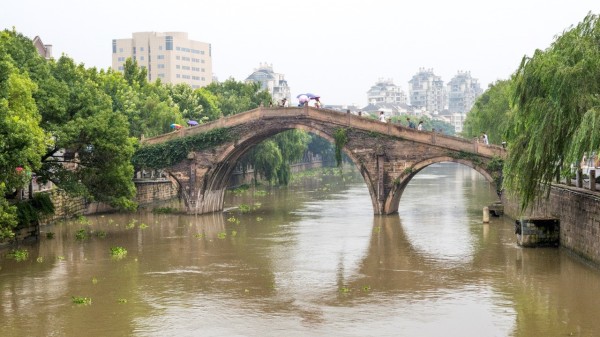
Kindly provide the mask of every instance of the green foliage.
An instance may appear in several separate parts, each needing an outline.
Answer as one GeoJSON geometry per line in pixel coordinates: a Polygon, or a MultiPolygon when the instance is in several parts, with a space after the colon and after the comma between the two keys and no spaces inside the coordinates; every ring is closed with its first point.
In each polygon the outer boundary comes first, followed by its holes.
{"type": "Polygon", "coordinates": [[[38,222],[42,216],[49,215],[54,213],[54,206],[51,200],[49,195],[44,193],[39,193],[34,195],[33,199],[21,201],[16,204],[17,210],[18,223],[20,228],[29,226],[38,222]]]}
{"type": "Polygon", "coordinates": [[[115,259],[119,260],[125,258],[127,255],[127,250],[124,248],[119,246],[115,246],[110,248],[110,254],[113,259],[115,259]]]}
{"type": "Polygon", "coordinates": [[[7,254],[8,257],[13,259],[18,262],[24,261],[28,259],[29,255],[28,251],[25,249],[14,249],[7,254]]]}
{"type": "Polygon", "coordinates": [[[152,213],[157,214],[171,214],[176,212],[177,211],[175,208],[169,207],[156,207],[158,208],[153,208],[152,213]]]}
{"type": "Polygon", "coordinates": [[[82,240],[80,241],[87,239],[89,236],[88,232],[84,229],[80,229],[75,233],[75,238],[78,240],[82,240]]]}
{"type": "Polygon", "coordinates": [[[582,22],[566,31],[554,41],[548,49],[536,51],[532,57],[524,57],[514,77],[514,99],[515,111],[507,132],[509,150],[505,165],[504,184],[508,189],[517,193],[524,209],[538,197],[549,191],[550,184],[558,173],[565,170],[572,163],[578,163],[585,152],[597,151],[600,147],[600,37],[600,20],[598,15],[588,14],[582,22]]]}
{"type": "Polygon", "coordinates": [[[513,82],[508,79],[503,81],[498,81],[490,86],[478,99],[471,110],[467,115],[463,130],[463,136],[467,138],[479,137],[484,131],[488,136],[489,142],[495,144],[499,144],[503,141],[508,128],[509,119],[511,115],[510,100],[513,88],[513,82]]]}
{"type": "Polygon", "coordinates": [[[217,99],[217,105],[225,116],[236,114],[257,108],[262,105],[267,107],[272,99],[271,95],[266,90],[262,90],[260,84],[255,82],[247,83],[235,81],[232,77],[224,82],[219,83],[214,82],[205,87],[205,90],[213,94],[217,99]]]}
{"type": "Polygon", "coordinates": [[[72,296],[72,302],[75,304],[87,305],[91,305],[92,302],[91,298],[87,297],[72,296]]]}
{"type": "Polygon", "coordinates": [[[143,146],[136,151],[132,158],[132,162],[137,169],[147,168],[160,169],[168,167],[184,160],[187,156],[189,152],[195,151],[199,151],[206,148],[214,147],[232,139],[229,130],[225,128],[219,128],[203,133],[175,139],[162,143],[143,146]]]}
{"type": "Polygon", "coordinates": [[[342,151],[343,147],[348,143],[347,129],[343,128],[337,128],[335,131],[333,136],[335,141],[335,155],[336,163],[338,167],[342,165],[342,151]]]}

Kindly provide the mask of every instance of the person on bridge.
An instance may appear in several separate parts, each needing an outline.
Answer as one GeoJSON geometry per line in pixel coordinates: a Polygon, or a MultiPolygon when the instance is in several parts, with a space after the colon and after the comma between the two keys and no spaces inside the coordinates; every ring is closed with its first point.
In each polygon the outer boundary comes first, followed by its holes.
{"type": "Polygon", "coordinates": [[[418,131],[423,131],[423,121],[419,121],[417,128],[418,131]]]}
{"type": "Polygon", "coordinates": [[[415,129],[416,128],[414,122],[411,121],[409,117],[407,117],[408,127],[412,129],[415,129]]]}
{"type": "Polygon", "coordinates": [[[387,121],[385,115],[383,111],[380,112],[379,121],[386,123],[387,121]]]}
{"type": "Polygon", "coordinates": [[[283,98],[281,101],[280,105],[278,106],[283,107],[287,107],[288,105],[287,98],[283,98]]]}

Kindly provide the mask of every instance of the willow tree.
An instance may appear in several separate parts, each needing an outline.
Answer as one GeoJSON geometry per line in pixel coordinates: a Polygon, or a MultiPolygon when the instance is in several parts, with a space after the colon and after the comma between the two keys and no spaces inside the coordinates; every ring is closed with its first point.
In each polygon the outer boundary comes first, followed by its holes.
{"type": "Polygon", "coordinates": [[[495,144],[500,144],[504,139],[508,125],[510,113],[510,102],[512,91],[512,82],[509,80],[502,80],[490,85],[488,89],[479,97],[467,115],[463,130],[463,135],[467,138],[478,137],[485,131],[488,135],[490,143],[495,144]]]}
{"type": "Polygon", "coordinates": [[[514,77],[515,85],[514,98],[515,112],[507,133],[509,137],[509,153],[504,170],[505,187],[517,193],[521,200],[521,206],[523,210],[541,195],[548,195],[551,182],[560,171],[566,172],[571,164],[579,162],[585,152],[597,151],[600,146],[600,21],[598,16],[590,13],[576,27],[571,27],[555,40],[547,50],[536,50],[533,57],[524,57],[514,77]]]}

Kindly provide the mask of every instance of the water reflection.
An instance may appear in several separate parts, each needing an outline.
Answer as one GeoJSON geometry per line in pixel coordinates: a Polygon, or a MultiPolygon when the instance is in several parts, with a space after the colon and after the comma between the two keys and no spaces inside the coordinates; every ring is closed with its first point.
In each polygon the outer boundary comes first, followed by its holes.
{"type": "Polygon", "coordinates": [[[362,336],[535,336],[563,334],[590,336],[600,329],[597,294],[600,289],[600,274],[557,249],[520,249],[515,243],[511,219],[493,218],[491,224],[481,224],[482,207],[497,199],[493,188],[473,170],[448,163],[427,168],[415,177],[403,194],[398,216],[373,216],[370,199],[364,182],[327,177],[307,180],[291,189],[258,188],[265,193],[227,194],[228,212],[201,216],[168,215],[146,212],[89,217],[89,223],[74,220],[44,229],[55,233],[55,239],[44,239],[29,248],[31,258],[23,263],[0,258],[0,320],[5,326],[2,336],[98,336],[121,335],[146,336],[321,336],[325,335],[362,336]],[[127,257],[119,261],[110,257],[110,247],[126,247],[127,257]],[[84,306],[72,304],[71,296],[92,297],[92,305],[84,306]],[[82,228],[91,235],[82,241],[74,236],[82,228]]]}

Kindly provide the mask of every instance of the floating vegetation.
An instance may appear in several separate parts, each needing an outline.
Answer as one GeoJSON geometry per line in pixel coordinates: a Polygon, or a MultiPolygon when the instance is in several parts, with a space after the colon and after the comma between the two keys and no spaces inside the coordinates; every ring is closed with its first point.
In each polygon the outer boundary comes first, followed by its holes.
{"type": "Polygon", "coordinates": [[[140,223],[140,225],[138,227],[141,229],[145,229],[149,226],[148,225],[144,223],[140,223]]]}
{"type": "Polygon", "coordinates": [[[114,260],[115,259],[119,260],[122,259],[127,256],[127,251],[125,248],[117,246],[110,248],[111,254],[114,260]]]}
{"type": "Polygon", "coordinates": [[[234,237],[237,235],[237,231],[233,230],[232,229],[231,236],[234,237]]]}
{"type": "Polygon", "coordinates": [[[100,230],[100,231],[95,232],[95,235],[99,238],[105,238],[107,235],[106,231],[104,231],[100,230]]]}
{"type": "Polygon", "coordinates": [[[231,192],[233,192],[235,196],[240,196],[247,192],[248,191],[250,186],[247,184],[243,184],[236,188],[231,192]]]}
{"type": "Polygon", "coordinates": [[[220,239],[225,239],[227,235],[226,232],[221,232],[217,234],[217,237],[220,239]]]}
{"type": "Polygon", "coordinates": [[[362,290],[365,292],[367,292],[371,290],[371,287],[367,285],[366,285],[362,287],[362,290]]]}
{"type": "Polygon", "coordinates": [[[169,207],[157,207],[159,208],[154,208],[152,211],[152,213],[157,214],[168,214],[175,213],[177,210],[175,208],[169,207]]]}
{"type": "Polygon", "coordinates": [[[240,212],[245,213],[246,213],[252,210],[250,206],[251,205],[245,204],[241,204],[237,207],[239,207],[240,212]]]}
{"type": "Polygon", "coordinates": [[[263,220],[263,218],[262,217],[258,217],[257,215],[256,220],[258,222],[259,222],[263,220]]]}
{"type": "Polygon", "coordinates": [[[239,221],[238,219],[233,216],[232,216],[228,218],[227,221],[233,223],[237,222],[235,221],[239,221]]]}
{"type": "Polygon", "coordinates": [[[257,190],[254,192],[254,196],[266,196],[267,194],[268,193],[264,190],[257,190]]]}
{"type": "Polygon", "coordinates": [[[350,288],[343,286],[345,287],[342,287],[338,290],[342,293],[349,293],[351,291],[350,288]]]}
{"type": "Polygon", "coordinates": [[[90,225],[91,223],[89,219],[82,215],[79,215],[78,218],[78,222],[82,225],[90,225]]]}
{"type": "Polygon", "coordinates": [[[127,299],[121,298],[120,297],[117,301],[118,303],[123,304],[127,303],[128,302],[127,299]]]}
{"type": "Polygon", "coordinates": [[[380,233],[381,230],[381,226],[375,226],[374,228],[374,232],[376,233],[380,233]]]}
{"type": "Polygon", "coordinates": [[[79,229],[75,234],[75,238],[78,240],[84,240],[88,238],[88,232],[84,229],[79,229]]]}
{"type": "Polygon", "coordinates": [[[18,262],[24,261],[28,259],[28,251],[25,249],[15,249],[8,253],[8,257],[13,259],[18,262]]]}
{"type": "Polygon", "coordinates": [[[132,219],[126,226],[126,229],[130,229],[134,228],[136,223],[137,223],[137,220],[136,219],[132,219]]]}
{"type": "Polygon", "coordinates": [[[92,280],[92,284],[94,284],[94,285],[98,283],[98,281],[96,277],[93,277],[92,280]]]}
{"type": "Polygon", "coordinates": [[[198,233],[193,235],[195,236],[193,237],[198,238],[204,238],[204,234],[202,233],[198,233]]]}
{"type": "Polygon", "coordinates": [[[257,209],[261,207],[262,205],[262,203],[258,202],[256,202],[252,205],[254,205],[254,209],[257,209]]]}
{"type": "Polygon", "coordinates": [[[92,302],[91,298],[87,297],[84,297],[72,296],[72,302],[76,304],[89,305],[92,303],[92,302]]]}
{"type": "Polygon", "coordinates": [[[114,220],[113,219],[109,219],[108,222],[109,225],[114,223],[114,220]]]}
{"type": "Polygon", "coordinates": [[[55,237],[55,233],[53,232],[47,232],[46,234],[46,238],[49,239],[53,239],[55,237]]]}
{"type": "Polygon", "coordinates": [[[57,256],[57,260],[61,260],[61,261],[65,259],[64,256],[57,256]]]}
{"type": "Polygon", "coordinates": [[[43,263],[44,259],[41,255],[40,258],[39,256],[36,260],[36,262],[41,263],[43,263]]]}

